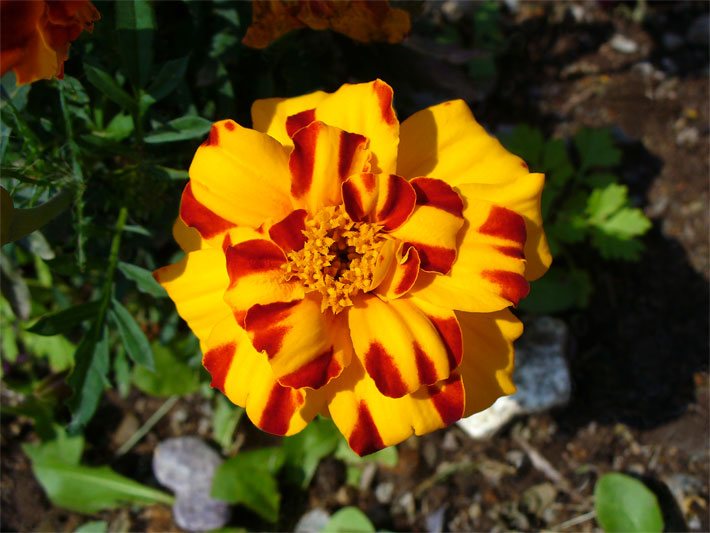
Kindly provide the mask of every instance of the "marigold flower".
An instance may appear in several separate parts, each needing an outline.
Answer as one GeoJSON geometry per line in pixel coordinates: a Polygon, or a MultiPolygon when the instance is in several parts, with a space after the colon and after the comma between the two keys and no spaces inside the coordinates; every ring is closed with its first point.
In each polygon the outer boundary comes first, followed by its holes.
{"type": "Polygon", "coordinates": [[[154,273],[200,341],[213,385],[242,407],[258,428],[284,436],[299,432],[318,413],[330,415],[355,452],[362,455],[445,426],[488,406],[498,397],[512,392],[513,341],[522,331],[522,325],[508,309],[528,293],[528,281],[544,274],[551,260],[541,223],[540,198],[544,175],[529,173],[525,162],[511,154],[481,128],[463,101],[450,101],[416,113],[400,124],[392,107],[393,89],[379,79],[367,84],[345,85],[333,94],[318,92],[295,98],[258,100],[252,107],[253,130],[229,120],[217,122],[193,159],[173,234],[188,254],[183,260],[154,273]]]}
{"type": "Polygon", "coordinates": [[[242,42],[247,46],[254,48],[265,48],[276,39],[293,30],[307,27],[316,30],[330,29],[343,34],[354,40],[366,43],[376,41],[394,43],[401,42],[409,32],[411,26],[409,14],[404,10],[390,7],[389,2],[381,0],[273,0],[264,1],[252,0],[252,21],[242,42]]]}
{"type": "Polygon", "coordinates": [[[83,30],[92,31],[94,22],[100,18],[99,12],[89,0],[54,0],[50,1],[8,0],[0,0],[0,76],[11,70],[15,72],[18,84],[30,83],[39,79],[63,78],[64,62],[68,57],[69,44],[77,38],[83,30]]]}

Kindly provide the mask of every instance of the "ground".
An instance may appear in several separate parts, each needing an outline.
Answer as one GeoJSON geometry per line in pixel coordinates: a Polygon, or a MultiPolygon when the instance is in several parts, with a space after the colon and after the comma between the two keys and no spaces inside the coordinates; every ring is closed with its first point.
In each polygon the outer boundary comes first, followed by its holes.
{"type": "MultiPolygon", "coordinates": [[[[659,496],[668,530],[710,531],[709,500],[708,267],[708,112],[708,29],[697,22],[708,15],[708,3],[648,3],[644,18],[636,17],[643,4],[600,3],[524,3],[504,12],[502,22],[508,45],[498,58],[498,76],[484,88],[463,87],[449,49],[447,59],[429,57],[424,64],[444,74],[431,98],[466,96],[479,119],[492,131],[525,120],[551,135],[568,136],[581,127],[611,126],[624,154],[620,172],[633,197],[653,221],[641,262],[630,264],[605,263],[591,266],[596,290],[588,309],[563,315],[571,330],[568,356],[574,387],[571,404],[560,410],[519,419],[490,441],[475,442],[456,426],[400,444],[398,466],[373,468],[357,487],[346,486],[344,465],[332,458],[322,462],[306,496],[284,496],[289,515],[281,526],[288,529],[308,509],[321,508],[331,511],[345,505],[358,505],[380,529],[402,531],[591,530],[598,527],[594,519],[592,495],[595,482],[605,471],[621,471],[644,478],[659,496]]],[[[2,427],[2,531],[73,530],[86,518],[52,508],[35,481],[19,443],[31,438],[31,428],[21,419],[13,419],[2,427]]],[[[150,471],[151,452],[160,439],[177,435],[210,433],[205,402],[196,396],[182,399],[130,453],[111,464],[116,470],[148,483],[155,483],[150,471]]],[[[119,431],[134,432],[162,403],[133,393],[127,401],[110,394],[99,415],[123,422],[90,427],[90,457],[111,457],[122,440],[119,431]]],[[[175,530],[169,509],[157,506],[146,509],[101,514],[117,530],[175,530]]],[[[233,523],[264,527],[246,509],[235,512],[233,523]]],[[[254,445],[253,430],[245,421],[239,431],[248,447],[254,445]]],[[[393,85],[413,83],[399,80],[395,71],[393,85]]],[[[409,48],[426,46],[414,38],[409,48]]]]}

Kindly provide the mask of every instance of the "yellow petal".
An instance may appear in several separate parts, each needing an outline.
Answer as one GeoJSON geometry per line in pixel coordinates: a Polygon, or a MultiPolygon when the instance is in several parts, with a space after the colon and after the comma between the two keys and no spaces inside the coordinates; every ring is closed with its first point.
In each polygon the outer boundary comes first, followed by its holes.
{"type": "Polygon", "coordinates": [[[544,174],[524,174],[515,180],[500,184],[461,184],[457,188],[465,198],[482,199],[514,211],[524,218],[527,238],[525,243],[524,252],[526,261],[525,278],[531,281],[542,276],[550,266],[552,258],[542,226],[542,218],[540,206],[541,195],[544,183],[544,174]]]}
{"type": "Polygon", "coordinates": [[[232,120],[214,123],[208,140],[198,149],[189,170],[192,192],[197,201],[220,218],[235,224],[256,228],[270,219],[281,219],[293,210],[289,196],[290,179],[287,150],[275,140],[262,133],[241,127],[232,120]]]}
{"type": "Polygon", "coordinates": [[[278,141],[284,146],[293,147],[292,136],[298,130],[297,125],[304,127],[315,119],[315,110],[309,117],[308,123],[292,121],[291,131],[287,131],[287,118],[310,110],[314,110],[317,104],[329,94],[322,91],[317,91],[306,95],[290,98],[273,98],[257,100],[252,105],[251,112],[254,129],[267,134],[278,141]]]}
{"type": "Polygon", "coordinates": [[[215,326],[206,344],[203,363],[212,376],[212,387],[221,390],[232,402],[245,408],[250,420],[262,430],[279,435],[290,435],[302,430],[323,406],[322,397],[279,385],[265,356],[254,349],[246,333],[236,322],[233,317],[229,316],[215,326]]]}
{"type": "Polygon", "coordinates": [[[425,385],[430,385],[447,378],[461,360],[461,336],[453,312],[408,298],[403,298],[385,302],[374,296],[366,296],[356,301],[348,315],[349,328],[355,352],[380,392],[386,396],[397,398],[412,393],[425,385]]]}
{"type": "Polygon", "coordinates": [[[462,380],[457,373],[452,374],[448,379],[433,385],[425,386],[413,393],[396,399],[382,395],[359,361],[354,358],[352,362],[339,378],[327,387],[330,397],[328,408],[331,417],[354,451],[360,455],[366,455],[388,446],[398,444],[413,434],[421,435],[449,425],[460,418],[463,414],[465,398],[462,380]]]}
{"type": "Polygon", "coordinates": [[[231,310],[223,300],[224,293],[229,283],[224,254],[220,249],[204,249],[188,253],[180,262],[159,269],[154,272],[154,277],[166,290],[171,299],[175,302],[178,312],[198,338],[203,345],[214,325],[226,316],[231,314],[231,310]]]}
{"type": "Polygon", "coordinates": [[[466,406],[464,417],[487,408],[498,398],[516,392],[512,377],[514,362],[513,341],[522,334],[523,325],[508,309],[493,313],[487,314],[456,312],[462,330],[464,343],[464,356],[458,370],[462,376],[466,392],[466,406]]]}

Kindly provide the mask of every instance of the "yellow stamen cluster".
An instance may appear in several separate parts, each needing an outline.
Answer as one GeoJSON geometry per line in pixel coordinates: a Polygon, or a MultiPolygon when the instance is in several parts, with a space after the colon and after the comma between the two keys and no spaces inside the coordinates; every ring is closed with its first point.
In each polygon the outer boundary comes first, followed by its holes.
{"type": "Polygon", "coordinates": [[[288,261],[284,266],[286,279],[300,278],[307,292],[318,291],[322,294],[321,311],[329,309],[336,314],[353,304],[352,299],[358,292],[370,290],[381,249],[385,242],[384,235],[380,232],[381,226],[369,223],[352,221],[342,205],[323,208],[312,217],[306,220],[304,233],[306,240],[303,249],[288,253],[288,261]]]}

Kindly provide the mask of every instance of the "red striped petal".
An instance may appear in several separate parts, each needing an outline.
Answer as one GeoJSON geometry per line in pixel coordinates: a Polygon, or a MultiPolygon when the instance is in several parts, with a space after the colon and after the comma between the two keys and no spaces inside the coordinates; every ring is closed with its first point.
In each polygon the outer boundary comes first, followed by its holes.
{"type": "Polygon", "coordinates": [[[269,230],[269,235],[274,242],[285,252],[295,251],[300,250],[304,246],[306,239],[303,233],[305,229],[305,221],[308,213],[305,210],[300,209],[294,211],[282,220],[272,226],[269,230]]]}
{"type": "Polygon", "coordinates": [[[227,232],[237,225],[224,219],[207,208],[196,199],[192,191],[191,183],[188,181],[182,195],[180,207],[180,217],[187,226],[195,228],[204,239],[209,239],[227,232]]]}

